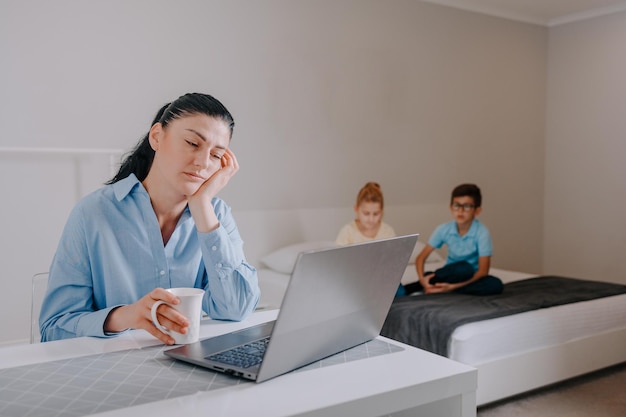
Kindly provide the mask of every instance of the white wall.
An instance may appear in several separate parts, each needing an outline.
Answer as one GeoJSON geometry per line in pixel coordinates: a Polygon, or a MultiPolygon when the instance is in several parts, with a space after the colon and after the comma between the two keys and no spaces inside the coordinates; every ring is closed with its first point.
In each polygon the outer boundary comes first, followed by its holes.
{"type": "MultiPolygon", "coordinates": [[[[439,204],[445,213],[451,189],[461,182],[478,182],[484,193],[483,221],[491,228],[495,246],[494,266],[541,273],[543,236],[546,66],[548,29],[410,0],[222,1],[190,0],[34,1],[4,0],[0,5],[0,50],[3,56],[0,71],[0,146],[111,148],[129,149],[143,135],[160,105],[188,91],[209,92],[222,100],[235,116],[236,124],[232,146],[243,168],[222,196],[238,210],[351,207],[358,188],[371,179],[380,182],[389,205],[439,204]]],[[[75,195],[71,167],[57,167],[58,161],[27,161],[19,167],[1,156],[2,228],[11,232],[0,237],[3,266],[0,281],[16,295],[13,302],[0,304],[0,315],[16,317],[10,323],[4,321],[0,341],[27,339],[29,277],[49,264],[59,234],[75,195]]],[[[91,188],[108,178],[99,164],[98,173],[88,173],[91,188]]]]}
{"type": "Polygon", "coordinates": [[[544,253],[544,266],[545,272],[626,284],[626,264],[621,260],[626,252],[626,49],[626,12],[556,27],[550,30],[549,45],[545,206],[544,253]]]}

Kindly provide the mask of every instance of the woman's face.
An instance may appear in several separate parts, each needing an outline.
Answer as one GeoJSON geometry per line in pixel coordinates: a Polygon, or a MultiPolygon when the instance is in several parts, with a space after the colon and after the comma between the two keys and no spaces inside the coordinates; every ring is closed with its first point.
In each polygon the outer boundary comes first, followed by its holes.
{"type": "Polygon", "coordinates": [[[212,117],[202,114],[196,114],[172,120],[164,129],[158,122],[150,129],[150,142],[155,152],[154,160],[149,175],[154,175],[160,184],[167,184],[175,191],[185,196],[193,195],[202,184],[218,170],[222,168],[222,157],[229,144],[231,132],[227,124],[221,119],[212,117]]]}

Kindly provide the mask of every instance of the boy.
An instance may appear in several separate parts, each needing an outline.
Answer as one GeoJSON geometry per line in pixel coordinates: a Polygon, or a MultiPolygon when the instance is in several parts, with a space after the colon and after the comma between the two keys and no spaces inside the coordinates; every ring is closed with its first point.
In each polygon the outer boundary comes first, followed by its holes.
{"type": "Polygon", "coordinates": [[[475,184],[461,184],[452,191],[450,208],[454,221],[443,224],[437,227],[425,246],[416,259],[416,267],[419,278],[419,283],[411,284],[405,287],[408,293],[421,290],[427,293],[438,293],[454,291],[458,293],[480,295],[500,294],[504,288],[500,279],[489,275],[490,263],[492,252],[492,243],[488,229],[475,218],[481,213],[481,191],[475,184]],[[435,248],[439,248],[444,244],[448,246],[448,257],[445,266],[433,272],[424,272],[424,264],[428,256],[435,248]]]}

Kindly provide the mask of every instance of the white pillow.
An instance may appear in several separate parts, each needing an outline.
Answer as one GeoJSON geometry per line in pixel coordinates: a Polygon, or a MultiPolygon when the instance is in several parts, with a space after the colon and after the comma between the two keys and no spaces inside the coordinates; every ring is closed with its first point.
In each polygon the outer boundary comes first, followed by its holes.
{"type": "Polygon", "coordinates": [[[301,252],[319,249],[335,247],[338,245],[333,241],[308,241],[286,246],[274,251],[260,259],[263,264],[269,268],[280,273],[291,274],[293,270],[298,254],[301,252]]]}
{"type": "MultiPolygon", "coordinates": [[[[408,263],[410,265],[415,264],[416,258],[425,246],[425,244],[419,241],[417,241],[408,263]]],[[[435,249],[428,257],[425,262],[428,263],[435,263],[444,261],[442,257],[438,254],[435,249]]]]}

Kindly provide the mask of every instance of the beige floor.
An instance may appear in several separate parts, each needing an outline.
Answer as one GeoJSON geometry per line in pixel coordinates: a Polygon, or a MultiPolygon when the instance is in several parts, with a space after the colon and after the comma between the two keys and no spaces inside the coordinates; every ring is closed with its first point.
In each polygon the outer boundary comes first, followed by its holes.
{"type": "Polygon", "coordinates": [[[591,374],[583,376],[533,392],[479,408],[477,417],[602,417],[626,417],[626,363],[591,374]]]}

